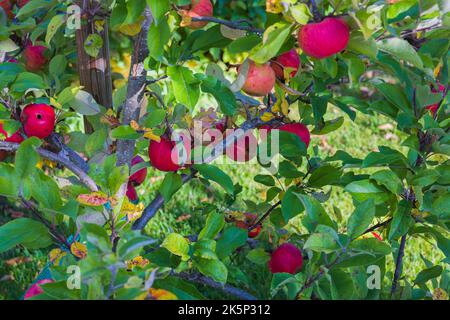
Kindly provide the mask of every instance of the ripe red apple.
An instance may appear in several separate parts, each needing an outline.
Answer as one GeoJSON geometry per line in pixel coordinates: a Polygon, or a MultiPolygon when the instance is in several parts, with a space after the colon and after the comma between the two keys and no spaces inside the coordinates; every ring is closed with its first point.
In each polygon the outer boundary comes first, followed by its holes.
{"type": "MultiPolygon", "coordinates": [[[[441,103],[437,103],[426,107],[427,111],[428,110],[434,115],[436,114],[439,108],[440,104],[441,103]]],[[[439,93],[439,92],[443,93],[443,96],[445,96],[446,87],[444,85],[440,84],[439,83],[439,88],[437,91],[434,87],[430,90],[434,93],[439,93]]]]}
{"type": "Polygon", "coordinates": [[[273,252],[270,260],[268,264],[269,268],[272,273],[285,273],[296,274],[301,271],[303,263],[303,259],[301,251],[293,244],[285,243],[280,246],[273,252]]]}
{"type": "Polygon", "coordinates": [[[23,54],[26,63],[26,67],[28,71],[36,72],[37,71],[41,70],[46,64],[48,60],[47,59],[44,54],[47,49],[47,47],[39,45],[34,46],[32,45],[28,45],[25,49],[23,54]]]}
{"type": "MultiPolygon", "coordinates": [[[[257,221],[258,217],[257,215],[249,213],[245,213],[245,221],[238,221],[234,224],[239,228],[248,230],[249,226],[250,227],[257,221]]],[[[263,226],[259,225],[247,233],[250,238],[254,238],[256,237],[260,234],[262,227],[263,226]]]]}
{"type": "Polygon", "coordinates": [[[0,7],[3,8],[4,11],[8,18],[13,18],[14,16],[13,12],[12,11],[12,5],[10,1],[8,0],[1,0],[0,3],[0,7]]]}
{"type": "Polygon", "coordinates": [[[44,139],[48,137],[53,131],[55,127],[55,114],[54,110],[51,106],[44,104],[30,104],[23,109],[21,116],[21,120],[24,130],[25,134],[29,137],[35,136],[40,139],[44,139]]]}
{"type": "Polygon", "coordinates": [[[281,131],[289,132],[297,135],[305,144],[307,148],[309,147],[311,139],[310,133],[307,127],[304,125],[300,123],[292,123],[290,124],[285,124],[279,128],[277,128],[281,131]]]}
{"type": "Polygon", "coordinates": [[[33,297],[43,293],[43,289],[39,286],[41,285],[54,282],[52,279],[44,279],[38,281],[29,288],[26,293],[24,297],[25,301],[26,300],[33,297]]]}
{"type": "Polygon", "coordinates": [[[296,50],[293,49],[277,57],[271,64],[272,69],[275,71],[276,77],[282,80],[285,78],[284,73],[284,68],[289,68],[293,69],[290,75],[291,78],[295,77],[300,67],[301,61],[300,63],[300,58],[296,50]]]}
{"type": "Polygon", "coordinates": [[[350,33],[349,28],[345,21],[344,21],[339,18],[326,18],[322,21],[317,23],[310,23],[302,27],[301,28],[298,33],[298,41],[300,46],[306,55],[319,59],[326,58],[340,52],[346,48],[349,41],[350,33]]]}
{"type": "MultiPolygon", "coordinates": [[[[276,80],[276,76],[274,71],[271,67],[269,63],[264,64],[260,65],[250,60],[249,63],[250,63],[246,81],[242,89],[246,93],[253,96],[265,96],[271,92],[274,87],[276,80]]],[[[241,67],[239,67],[238,72],[239,74],[241,71],[241,67]]]]}
{"type": "MultiPolygon", "coordinates": [[[[190,8],[187,12],[187,15],[192,18],[197,17],[212,17],[213,15],[213,6],[210,0],[192,0],[190,8]]],[[[191,29],[198,29],[202,28],[208,24],[208,22],[206,21],[199,21],[197,22],[191,22],[187,27],[191,29]]]]}
{"type": "Polygon", "coordinates": [[[133,203],[137,203],[139,202],[139,198],[136,190],[134,186],[130,183],[128,183],[127,188],[126,196],[128,197],[129,201],[133,203]]]}
{"type": "MultiPolygon", "coordinates": [[[[3,125],[0,121],[0,139],[1,141],[4,137],[4,141],[14,143],[19,143],[19,144],[24,141],[24,139],[21,134],[19,129],[16,133],[15,133],[10,136],[8,136],[7,132],[4,130],[3,125]]],[[[0,151],[0,161],[2,161],[6,158],[8,153],[4,151],[0,151]]]]}
{"type": "Polygon", "coordinates": [[[237,162],[247,162],[254,158],[256,154],[257,138],[251,133],[247,133],[246,135],[237,140],[231,145],[226,149],[226,153],[227,157],[237,162]]]}
{"type": "Polygon", "coordinates": [[[161,137],[161,141],[159,142],[152,140],[149,146],[149,155],[150,161],[153,167],[161,171],[168,172],[173,172],[177,171],[182,168],[178,163],[178,154],[176,146],[176,143],[165,138],[161,137]]]}
{"type": "MultiPolygon", "coordinates": [[[[129,182],[135,184],[135,185],[139,185],[143,183],[144,182],[147,175],[147,168],[144,168],[140,170],[131,175],[129,179],[129,182]]],[[[146,162],[139,156],[137,156],[133,158],[131,164],[132,167],[140,163],[146,162]]]]}

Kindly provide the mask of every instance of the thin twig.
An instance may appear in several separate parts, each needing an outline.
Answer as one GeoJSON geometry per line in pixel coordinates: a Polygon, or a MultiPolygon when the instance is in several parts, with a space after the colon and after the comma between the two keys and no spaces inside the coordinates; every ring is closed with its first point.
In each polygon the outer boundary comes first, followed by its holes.
{"type": "Polygon", "coordinates": [[[398,281],[400,277],[402,272],[402,268],[404,253],[406,241],[406,235],[407,237],[406,233],[401,239],[400,246],[398,250],[398,252],[396,262],[396,266],[393,279],[391,291],[391,298],[396,291],[398,283],[398,281]]]}
{"type": "Polygon", "coordinates": [[[226,293],[230,295],[234,296],[242,300],[248,300],[252,301],[254,300],[258,300],[256,297],[247,292],[243,290],[226,284],[222,284],[202,275],[195,273],[190,273],[184,272],[182,273],[173,273],[173,277],[174,276],[193,282],[207,286],[213,288],[221,290],[226,293]]]}
{"type": "Polygon", "coordinates": [[[232,29],[241,30],[259,34],[263,34],[265,30],[256,28],[246,25],[242,25],[242,21],[229,21],[220,19],[213,17],[193,17],[191,22],[211,22],[219,24],[224,25],[232,29]]]}

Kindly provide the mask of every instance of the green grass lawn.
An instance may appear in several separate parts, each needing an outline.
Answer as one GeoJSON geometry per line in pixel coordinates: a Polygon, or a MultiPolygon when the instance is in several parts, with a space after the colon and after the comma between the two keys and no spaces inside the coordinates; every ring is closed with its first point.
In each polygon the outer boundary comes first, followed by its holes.
{"type": "MultiPolygon", "coordinates": [[[[362,158],[380,145],[384,145],[398,148],[401,141],[401,135],[395,129],[394,125],[385,117],[370,117],[358,113],[357,121],[353,122],[347,118],[342,128],[324,137],[314,137],[312,145],[319,145],[319,155],[323,157],[333,155],[337,149],[342,149],[355,157],[362,158]]],[[[201,202],[221,203],[223,194],[219,187],[214,184],[207,188],[197,181],[192,181],[181,189],[150,223],[146,230],[152,237],[161,238],[172,232],[177,232],[187,236],[198,232],[206,219],[198,209],[201,202]]],[[[16,299],[21,296],[24,290],[45,264],[45,252],[39,251],[30,252],[21,248],[17,248],[0,256],[0,299],[16,299]],[[9,259],[24,257],[26,261],[13,265],[9,259]]],[[[255,163],[247,165],[223,165],[222,169],[229,173],[235,183],[240,183],[244,187],[235,210],[245,210],[245,206],[242,200],[250,200],[258,203],[264,199],[264,187],[254,182],[253,177],[261,171],[255,163]]],[[[405,256],[404,274],[408,278],[413,277],[425,267],[420,255],[437,264],[442,256],[433,243],[422,239],[409,239],[405,256]]],[[[250,262],[245,262],[242,271],[248,275],[239,277],[239,270],[235,270],[238,275],[234,282],[247,288],[254,293],[268,292],[270,281],[266,281],[270,276],[267,271],[262,272],[253,268],[250,262]]],[[[353,211],[351,197],[335,187],[329,201],[324,205],[330,213],[334,205],[342,212],[343,218],[340,228],[345,226],[346,217],[353,211]]],[[[138,190],[141,199],[147,204],[154,197],[158,188],[162,181],[162,175],[151,170],[149,174],[154,177],[138,190]]],[[[224,297],[220,293],[206,290],[208,298],[217,298],[224,297]]],[[[0,212],[0,224],[4,223],[7,219],[7,212],[0,212]]],[[[389,257],[389,269],[392,269],[392,257],[389,257]]],[[[336,116],[342,115],[336,110],[336,116]]]]}

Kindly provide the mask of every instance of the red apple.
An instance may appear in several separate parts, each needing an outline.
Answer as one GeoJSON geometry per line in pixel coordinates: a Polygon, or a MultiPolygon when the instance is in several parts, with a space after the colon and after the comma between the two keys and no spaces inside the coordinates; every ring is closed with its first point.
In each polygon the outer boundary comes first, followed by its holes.
{"type": "Polygon", "coordinates": [[[274,70],[277,77],[282,80],[285,78],[284,73],[284,69],[287,68],[293,69],[290,75],[291,78],[295,77],[300,67],[301,61],[300,63],[300,58],[296,50],[293,49],[277,57],[271,64],[272,69],[274,70]]]}
{"type": "MultiPolygon", "coordinates": [[[[188,16],[192,18],[199,17],[212,17],[213,15],[213,6],[210,0],[192,0],[191,6],[187,13],[188,16]]],[[[200,21],[196,22],[191,22],[188,26],[188,28],[193,29],[198,29],[202,28],[208,24],[208,22],[206,21],[200,21]]]]}
{"type": "Polygon", "coordinates": [[[177,150],[176,143],[165,138],[161,137],[161,141],[159,142],[152,140],[149,146],[149,155],[150,161],[153,167],[161,171],[169,172],[173,172],[177,171],[182,168],[178,160],[178,154],[177,150]]]}
{"type": "Polygon", "coordinates": [[[24,130],[25,134],[29,137],[35,136],[40,139],[44,139],[48,137],[53,131],[55,127],[55,114],[54,110],[51,106],[44,104],[30,104],[23,109],[21,116],[21,120],[24,130]]]}
{"type": "Polygon", "coordinates": [[[54,282],[52,279],[44,279],[38,281],[29,288],[25,294],[24,299],[26,300],[33,297],[43,293],[43,289],[39,286],[41,285],[54,282]]]}
{"type": "Polygon", "coordinates": [[[129,201],[133,203],[137,203],[139,202],[139,198],[136,190],[134,186],[130,183],[128,183],[127,188],[126,196],[128,197],[129,201]]]}
{"type": "MultiPolygon", "coordinates": [[[[19,143],[19,144],[24,141],[24,139],[21,134],[19,129],[16,133],[15,133],[10,136],[8,136],[7,132],[4,130],[3,125],[0,121],[0,140],[4,139],[4,141],[14,143],[19,143]]],[[[8,153],[4,151],[0,151],[0,161],[2,161],[6,158],[8,153]]]]}
{"type": "Polygon", "coordinates": [[[272,274],[279,273],[285,273],[296,274],[301,271],[303,263],[303,259],[301,251],[293,244],[286,243],[283,244],[274,251],[268,264],[270,270],[272,274]]]}
{"type": "Polygon", "coordinates": [[[339,18],[326,18],[322,21],[317,23],[311,23],[301,27],[298,33],[298,41],[300,46],[306,55],[319,59],[326,58],[340,52],[346,48],[349,41],[350,35],[349,28],[345,21],[344,21],[339,18]]]}
{"type": "MultiPolygon", "coordinates": [[[[249,62],[250,64],[246,80],[242,90],[248,94],[254,96],[266,96],[271,92],[274,87],[276,80],[276,76],[274,71],[271,67],[269,63],[260,65],[250,60],[249,62]]],[[[239,74],[241,71],[241,67],[239,67],[238,72],[239,74]]]]}
{"type": "Polygon", "coordinates": [[[13,18],[14,16],[14,14],[12,12],[12,5],[10,1],[8,0],[1,0],[0,2],[0,6],[4,11],[8,18],[13,18]]]}
{"type": "MultiPolygon", "coordinates": [[[[257,215],[249,213],[245,213],[245,221],[238,221],[234,224],[239,228],[248,230],[256,221],[257,221],[258,217],[257,215]]],[[[256,237],[260,234],[262,227],[263,226],[259,225],[247,233],[250,238],[254,238],[256,237]]]]}
{"type": "Polygon", "coordinates": [[[289,132],[297,135],[305,144],[307,148],[309,147],[311,139],[310,133],[307,127],[304,125],[300,123],[293,123],[291,124],[285,124],[279,128],[277,128],[281,131],[289,132]]]}
{"type": "Polygon", "coordinates": [[[26,67],[28,71],[32,71],[33,72],[41,70],[46,64],[48,60],[47,59],[44,54],[47,49],[47,47],[39,45],[35,46],[31,45],[28,45],[25,49],[23,54],[26,63],[26,67]]]}
{"type": "Polygon", "coordinates": [[[257,140],[253,133],[247,133],[246,135],[237,140],[231,145],[226,149],[226,153],[227,157],[237,162],[247,162],[254,158],[256,152],[257,140]]]}
{"type": "MultiPolygon", "coordinates": [[[[440,106],[440,103],[438,103],[426,107],[427,111],[428,110],[434,115],[436,114],[440,106]]],[[[437,91],[434,87],[430,90],[434,93],[439,93],[439,92],[443,93],[443,96],[445,96],[446,87],[444,85],[440,84],[439,83],[439,88],[437,91]]]]}
{"type": "MultiPolygon", "coordinates": [[[[147,175],[147,168],[144,168],[140,170],[131,175],[129,179],[130,182],[136,184],[134,185],[139,185],[143,183],[144,182],[147,175]]],[[[140,163],[146,162],[139,156],[137,156],[133,158],[131,164],[132,167],[140,163]]]]}

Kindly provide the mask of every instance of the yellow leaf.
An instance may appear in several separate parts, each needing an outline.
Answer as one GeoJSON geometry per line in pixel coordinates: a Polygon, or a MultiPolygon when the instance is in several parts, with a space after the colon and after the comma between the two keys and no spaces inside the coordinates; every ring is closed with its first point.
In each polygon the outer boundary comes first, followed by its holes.
{"type": "Polygon", "coordinates": [[[283,1],[279,0],[266,0],[266,12],[272,13],[276,13],[275,14],[284,12],[284,8],[281,2],[283,1]]]}
{"type": "Polygon", "coordinates": [[[119,27],[119,31],[124,34],[130,36],[134,36],[138,34],[141,30],[142,20],[143,22],[144,18],[142,15],[135,23],[129,24],[124,24],[119,27]]]}
{"type": "Polygon", "coordinates": [[[149,260],[142,257],[143,256],[138,256],[133,259],[129,261],[126,261],[128,271],[132,271],[134,267],[138,267],[143,268],[149,264],[150,262],[149,260]]]}
{"type": "Polygon", "coordinates": [[[192,18],[188,15],[186,10],[180,10],[179,13],[181,14],[182,18],[182,20],[180,24],[181,27],[185,27],[191,25],[192,19],[192,18]]]}
{"type": "Polygon", "coordinates": [[[176,295],[169,291],[161,289],[157,289],[151,288],[149,290],[149,294],[151,295],[153,299],[158,300],[178,300],[178,298],[176,295]]]}
{"type": "Polygon", "coordinates": [[[156,141],[156,142],[160,142],[161,140],[161,138],[159,136],[155,135],[151,129],[147,129],[147,128],[145,129],[144,138],[145,138],[156,141]]]}
{"type": "Polygon", "coordinates": [[[122,205],[121,212],[127,216],[129,222],[133,222],[141,217],[142,213],[144,209],[144,204],[140,203],[136,205],[132,203],[127,199],[129,198],[124,198],[123,204],[122,205]]]}
{"type": "Polygon", "coordinates": [[[67,252],[60,250],[62,249],[57,248],[52,250],[51,250],[49,254],[49,260],[56,265],[59,265],[61,259],[67,255],[67,252]]]}
{"type": "Polygon", "coordinates": [[[433,300],[449,300],[449,296],[447,292],[444,289],[440,288],[436,288],[433,293],[433,300]]]}
{"type": "Polygon", "coordinates": [[[271,113],[267,112],[265,113],[261,116],[261,120],[265,122],[267,122],[273,119],[274,117],[275,116],[271,113]]]}
{"type": "Polygon", "coordinates": [[[95,193],[87,194],[82,194],[78,196],[77,201],[81,204],[94,207],[101,206],[107,203],[108,201],[108,196],[105,194],[101,192],[93,192],[95,193]]]}
{"type": "Polygon", "coordinates": [[[79,242],[73,242],[71,246],[71,253],[76,257],[80,259],[84,259],[87,255],[87,246],[79,242]]]}
{"type": "Polygon", "coordinates": [[[130,123],[130,127],[134,130],[137,131],[141,129],[140,125],[134,120],[133,119],[130,123]]]}

